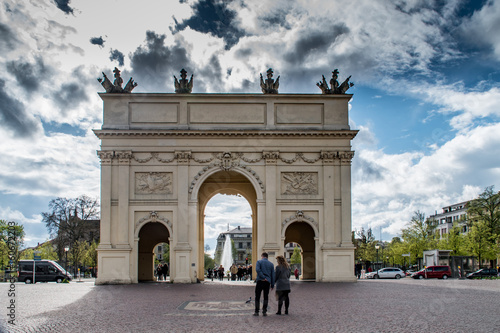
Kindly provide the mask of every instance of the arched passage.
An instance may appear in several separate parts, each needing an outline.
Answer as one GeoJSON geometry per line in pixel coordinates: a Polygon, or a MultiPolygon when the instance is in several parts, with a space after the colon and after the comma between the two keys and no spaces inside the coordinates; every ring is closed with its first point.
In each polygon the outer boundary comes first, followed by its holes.
{"type": "Polygon", "coordinates": [[[142,226],[139,232],[138,255],[138,281],[154,281],[154,248],[157,243],[169,243],[169,229],[160,222],[148,222],[142,226]]]}
{"type": "Polygon", "coordinates": [[[286,227],[284,245],[291,242],[296,243],[301,247],[302,267],[302,279],[316,279],[316,273],[315,234],[314,230],[308,222],[293,222],[286,227]]]}
{"type": "Polygon", "coordinates": [[[204,281],[204,212],[207,204],[211,198],[217,194],[236,195],[240,195],[248,201],[252,211],[252,258],[256,258],[257,238],[256,240],[257,230],[257,195],[253,185],[246,176],[236,171],[219,171],[212,174],[205,179],[198,192],[198,215],[199,237],[199,262],[200,268],[197,273],[197,278],[204,281]]]}

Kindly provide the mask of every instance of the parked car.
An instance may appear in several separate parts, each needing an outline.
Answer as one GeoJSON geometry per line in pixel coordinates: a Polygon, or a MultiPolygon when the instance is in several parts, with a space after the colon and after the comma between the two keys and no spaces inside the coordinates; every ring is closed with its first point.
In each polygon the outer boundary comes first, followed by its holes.
{"type": "Polygon", "coordinates": [[[494,277],[499,276],[497,269],[493,268],[486,268],[484,269],[480,269],[477,271],[467,274],[466,278],[470,279],[488,277],[494,277]]]}
{"type": "Polygon", "coordinates": [[[450,266],[428,266],[428,267],[421,270],[412,274],[411,277],[416,279],[433,278],[446,279],[450,277],[451,277],[451,270],[450,266]]]}
{"type": "Polygon", "coordinates": [[[405,275],[408,276],[410,276],[414,273],[416,272],[413,270],[407,270],[406,272],[405,270],[405,275]]]}
{"type": "Polygon", "coordinates": [[[366,278],[372,278],[377,279],[382,278],[401,279],[399,278],[405,277],[405,275],[404,271],[398,268],[388,267],[380,269],[374,272],[372,272],[365,274],[366,278]]]}
{"type": "Polygon", "coordinates": [[[59,283],[66,279],[67,280],[72,280],[72,275],[69,273],[56,262],[51,260],[20,260],[19,263],[18,277],[18,281],[28,284],[35,282],[46,282],[53,281],[59,283]],[[36,272],[33,275],[33,269],[36,272]]]}

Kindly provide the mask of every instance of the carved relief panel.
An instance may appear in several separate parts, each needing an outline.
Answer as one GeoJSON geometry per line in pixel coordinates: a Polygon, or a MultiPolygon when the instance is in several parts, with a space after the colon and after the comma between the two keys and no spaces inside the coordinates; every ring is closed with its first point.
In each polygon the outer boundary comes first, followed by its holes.
{"type": "Polygon", "coordinates": [[[172,194],[172,173],[168,172],[135,172],[135,194],[172,194]]]}
{"type": "Polygon", "coordinates": [[[314,172],[281,172],[281,195],[318,195],[318,173],[314,172]]]}

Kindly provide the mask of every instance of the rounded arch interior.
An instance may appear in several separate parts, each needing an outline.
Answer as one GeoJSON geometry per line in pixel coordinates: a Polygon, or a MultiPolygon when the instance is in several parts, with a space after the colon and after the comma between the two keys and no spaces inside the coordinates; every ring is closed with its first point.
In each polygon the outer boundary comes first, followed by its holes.
{"type": "Polygon", "coordinates": [[[252,215],[252,258],[256,258],[257,238],[256,240],[257,230],[257,195],[254,186],[246,176],[236,171],[226,171],[222,170],[212,174],[205,179],[198,192],[198,215],[199,237],[199,269],[197,273],[197,277],[200,281],[204,280],[204,217],[204,213],[206,206],[212,197],[217,194],[236,195],[240,195],[245,198],[251,207],[252,215]]]}
{"type": "Polygon", "coordinates": [[[138,248],[138,281],[143,282],[150,281],[154,281],[154,249],[157,244],[162,243],[169,243],[170,234],[168,228],[163,223],[150,221],[146,223],[140,228],[138,236],[139,237],[138,248]]]}
{"type": "Polygon", "coordinates": [[[315,232],[313,228],[309,223],[301,221],[295,221],[288,225],[285,231],[285,237],[283,246],[289,243],[295,243],[299,244],[301,251],[302,272],[301,277],[303,279],[316,279],[316,263],[315,232]]]}

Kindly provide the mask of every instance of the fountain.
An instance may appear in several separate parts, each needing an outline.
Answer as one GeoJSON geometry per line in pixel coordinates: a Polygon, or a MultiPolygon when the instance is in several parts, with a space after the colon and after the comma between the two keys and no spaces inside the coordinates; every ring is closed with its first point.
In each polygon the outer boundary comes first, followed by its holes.
{"type": "Polygon", "coordinates": [[[225,242],[221,257],[221,265],[222,265],[224,269],[224,273],[231,269],[230,268],[233,263],[232,252],[231,239],[229,235],[230,234],[226,234],[225,242]]]}

